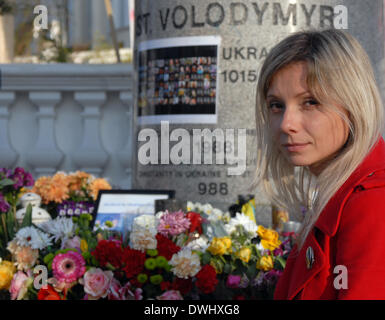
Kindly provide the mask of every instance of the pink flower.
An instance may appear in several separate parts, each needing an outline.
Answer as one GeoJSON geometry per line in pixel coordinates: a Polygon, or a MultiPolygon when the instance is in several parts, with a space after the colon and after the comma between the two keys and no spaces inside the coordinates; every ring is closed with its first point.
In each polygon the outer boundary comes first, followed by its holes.
{"type": "Polygon", "coordinates": [[[240,284],[241,280],[241,276],[233,275],[229,275],[227,279],[226,286],[230,288],[238,288],[240,284]]]}
{"type": "Polygon", "coordinates": [[[18,271],[14,276],[12,280],[10,288],[11,300],[22,300],[27,292],[28,290],[28,286],[33,283],[31,282],[33,281],[30,275],[28,275],[21,271],[18,271]]]}
{"type": "Polygon", "coordinates": [[[65,282],[66,283],[72,283],[76,281],[83,276],[86,270],[85,263],[84,259],[80,253],[72,251],[68,251],[67,253],[61,254],[56,255],[53,260],[52,267],[53,273],[55,278],[61,283],[65,282]]]}
{"type": "Polygon", "coordinates": [[[101,298],[105,298],[109,291],[113,277],[112,271],[104,271],[99,268],[92,268],[85,273],[82,281],[84,285],[84,290],[87,295],[88,293],[88,300],[97,300],[101,298]]]}
{"type": "Polygon", "coordinates": [[[134,290],[129,281],[125,286],[121,287],[119,281],[114,278],[113,278],[111,282],[108,295],[108,299],[111,300],[141,300],[143,299],[142,294],[142,289],[138,288],[134,290]]]}
{"type": "Polygon", "coordinates": [[[157,297],[157,300],[183,300],[183,298],[179,291],[177,290],[171,290],[164,292],[162,295],[157,297]]]}
{"type": "Polygon", "coordinates": [[[173,236],[178,235],[184,232],[189,228],[191,223],[190,221],[181,210],[177,212],[170,213],[166,210],[165,214],[162,215],[158,226],[158,232],[165,236],[169,236],[167,235],[173,236]]]}
{"type": "Polygon", "coordinates": [[[61,249],[72,249],[70,248],[76,249],[80,254],[81,252],[80,246],[81,242],[81,239],[77,236],[74,237],[70,239],[67,239],[66,241],[62,243],[61,249]]]}

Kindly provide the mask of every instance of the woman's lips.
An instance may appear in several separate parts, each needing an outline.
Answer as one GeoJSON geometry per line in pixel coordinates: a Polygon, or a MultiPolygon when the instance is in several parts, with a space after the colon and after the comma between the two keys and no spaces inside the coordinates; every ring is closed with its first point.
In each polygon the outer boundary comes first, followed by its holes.
{"type": "Polygon", "coordinates": [[[310,143],[307,143],[303,144],[287,144],[283,146],[290,152],[297,152],[302,150],[310,143]]]}

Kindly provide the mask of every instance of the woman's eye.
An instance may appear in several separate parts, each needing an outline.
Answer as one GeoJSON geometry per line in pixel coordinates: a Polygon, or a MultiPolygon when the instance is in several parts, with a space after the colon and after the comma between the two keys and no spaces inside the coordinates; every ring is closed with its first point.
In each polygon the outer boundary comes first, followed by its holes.
{"type": "Polygon", "coordinates": [[[283,107],[281,103],[276,102],[273,102],[269,103],[269,109],[273,110],[271,111],[274,112],[279,112],[283,107]]]}
{"type": "Polygon", "coordinates": [[[304,103],[306,107],[313,107],[319,105],[318,101],[317,101],[313,99],[308,99],[310,100],[306,100],[304,103]]]}

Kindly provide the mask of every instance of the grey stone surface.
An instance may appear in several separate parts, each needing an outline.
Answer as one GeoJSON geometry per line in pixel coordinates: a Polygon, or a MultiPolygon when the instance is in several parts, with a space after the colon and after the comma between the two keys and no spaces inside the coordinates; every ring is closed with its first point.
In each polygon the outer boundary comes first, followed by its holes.
{"type": "MultiPolygon", "coordinates": [[[[236,202],[238,195],[256,194],[258,203],[269,205],[264,196],[257,190],[248,190],[255,168],[255,143],[252,131],[255,126],[255,113],[254,108],[256,79],[252,74],[258,71],[267,52],[280,40],[292,32],[310,28],[327,28],[331,25],[329,17],[336,5],[345,5],[348,10],[348,31],[358,39],[367,51],[372,61],[380,88],[383,89],[383,53],[384,49],[383,2],[379,0],[361,0],[267,1],[234,1],[218,0],[214,1],[192,0],[136,0],[137,31],[136,48],[142,41],[180,37],[218,35],[222,38],[218,52],[217,113],[218,119],[216,124],[180,124],[170,125],[170,132],[175,128],[208,128],[212,130],[216,128],[245,128],[251,130],[247,137],[247,170],[243,176],[226,176],[227,165],[141,165],[137,160],[137,151],[134,155],[134,187],[140,189],[176,189],[176,197],[196,202],[209,203],[224,210],[231,204],[236,202]],[[199,184],[205,184],[208,189],[210,184],[217,184],[216,195],[200,194],[199,184]],[[218,190],[220,184],[227,184],[227,194],[221,194],[218,190]],[[224,73],[232,73],[233,79],[225,81],[224,73]]],[[[135,107],[135,138],[141,129],[147,128],[159,129],[159,125],[138,125],[135,107]]],[[[261,216],[263,221],[268,222],[269,218],[266,210],[261,216]]],[[[138,151],[139,145],[137,141],[134,150],[138,151]]]]}

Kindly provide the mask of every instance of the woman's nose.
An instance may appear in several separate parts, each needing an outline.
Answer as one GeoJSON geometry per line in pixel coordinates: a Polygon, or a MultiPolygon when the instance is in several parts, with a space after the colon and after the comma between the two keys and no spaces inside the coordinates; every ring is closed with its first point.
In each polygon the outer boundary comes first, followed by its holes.
{"type": "Polygon", "coordinates": [[[301,116],[299,111],[296,107],[290,106],[286,106],[285,110],[282,117],[280,129],[285,133],[289,133],[296,132],[299,130],[301,123],[301,116]]]}

